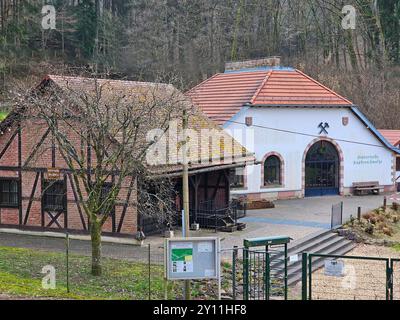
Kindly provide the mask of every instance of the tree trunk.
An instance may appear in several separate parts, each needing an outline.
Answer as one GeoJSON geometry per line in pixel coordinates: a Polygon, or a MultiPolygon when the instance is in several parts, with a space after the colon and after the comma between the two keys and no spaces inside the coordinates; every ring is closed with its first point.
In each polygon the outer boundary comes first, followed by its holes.
{"type": "Polygon", "coordinates": [[[97,221],[92,221],[90,225],[90,230],[92,249],[92,275],[96,276],[100,276],[102,272],[101,263],[101,224],[97,221]]]}

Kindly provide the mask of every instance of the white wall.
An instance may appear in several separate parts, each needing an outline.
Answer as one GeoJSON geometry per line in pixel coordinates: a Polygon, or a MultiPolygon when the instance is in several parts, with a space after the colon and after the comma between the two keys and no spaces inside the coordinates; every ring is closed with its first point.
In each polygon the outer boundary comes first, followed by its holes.
{"type": "Polygon", "coordinates": [[[311,142],[319,137],[320,130],[318,126],[321,122],[329,124],[328,135],[321,135],[335,140],[342,150],[344,157],[344,188],[352,187],[353,182],[374,181],[379,181],[380,185],[393,185],[393,153],[382,144],[372,133],[353,113],[350,109],[344,108],[250,108],[244,109],[231,120],[235,122],[227,122],[224,128],[251,151],[255,153],[257,160],[261,161],[268,152],[277,152],[283,157],[285,164],[285,188],[271,189],[262,188],[261,171],[261,165],[248,167],[247,188],[246,192],[240,191],[235,193],[259,193],[283,191],[302,191],[302,180],[303,156],[307,147],[311,142]],[[253,126],[249,128],[244,125],[246,117],[253,117],[253,126]],[[273,128],[288,131],[298,132],[302,134],[266,129],[257,126],[273,128]],[[345,116],[350,119],[347,126],[343,125],[342,120],[345,116]],[[251,140],[254,133],[254,142],[251,140]]]}

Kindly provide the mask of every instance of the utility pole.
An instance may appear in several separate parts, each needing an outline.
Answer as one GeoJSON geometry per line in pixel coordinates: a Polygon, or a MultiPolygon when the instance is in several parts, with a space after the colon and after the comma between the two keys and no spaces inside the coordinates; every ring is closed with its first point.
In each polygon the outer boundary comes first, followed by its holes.
{"type": "MultiPolygon", "coordinates": [[[[183,237],[185,238],[189,237],[190,224],[189,209],[189,173],[187,157],[187,140],[186,132],[188,128],[188,117],[187,112],[185,109],[183,112],[183,136],[184,140],[183,142],[182,149],[183,157],[182,155],[183,169],[183,179],[182,183],[183,187],[183,198],[184,220],[184,232],[183,237]]],[[[190,280],[185,280],[185,284],[184,288],[185,294],[185,300],[191,300],[191,289],[190,280]]]]}

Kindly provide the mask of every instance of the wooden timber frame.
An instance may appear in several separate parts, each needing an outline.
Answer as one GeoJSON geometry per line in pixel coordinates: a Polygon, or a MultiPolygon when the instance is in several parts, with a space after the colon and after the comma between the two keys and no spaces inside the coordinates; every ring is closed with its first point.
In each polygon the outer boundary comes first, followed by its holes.
{"type": "MultiPolygon", "coordinates": [[[[17,165],[11,166],[0,165],[0,178],[7,178],[6,173],[12,172],[17,174],[18,184],[18,206],[12,209],[18,211],[18,221],[10,225],[1,219],[3,208],[0,207],[0,226],[30,230],[67,232],[87,234],[89,224],[78,195],[74,180],[72,171],[66,168],[61,168],[59,181],[63,181],[65,186],[70,186],[70,198],[64,197],[64,210],[58,211],[46,210],[43,201],[43,192],[48,168],[34,166],[34,159],[47,138],[51,140],[51,168],[56,168],[56,147],[54,138],[48,129],[44,132],[30,153],[25,155],[25,161],[22,152],[22,137],[21,123],[18,121],[16,130],[11,134],[0,153],[0,161],[7,156],[7,152],[13,143],[17,141],[17,165]],[[79,217],[79,227],[69,225],[69,204],[74,204],[79,217]],[[40,202],[40,221],[32,225],[30,221],[33,206],[35,202],[40,202]],[[32,182],[28,189],[23,184],[23,177],[27,174],[32,175],[32,182]],[[25,197],[21,194],[24,189],[25,197]],[[39,197],[37,191],[41,190],[39,197]]],[[[190,173],[189,182],[190,194],[191,222],[196,221],[196,214],[200,204],[209,201],[213,201],[217,208],[228,208],[230,201],[230,170],[239,165],[221,165],[195,170],[190,173]]],[[[136,233],[127,235],[122,231],[129,204],[129,199],[134,191],[132,185],[136,180],[131,178],[128,195],[123,203],[117,204],[123,207],[121,215],[117,219],[115,212],[110,216],[111,224],[111,230],[103,233],[106,235],[135,237],[136,233]]],[[[146,235],[163,231],[160,225],[155,226],[137,213],[136,218],[137,231],[144,230],[146,235]]],[[[177,202],[177,218],[180,219],[182,192],[181,179],[178,175],[172,178],[175,182],[175,192],[180,198],[177,202]]],[[[87,152],[87,169],[89,176],[92,172],[92,153],[91,148],[82,144],[81,146],[82,152],[87,152]]],[[[118,174],[117,170],[112,176],[113,181],[118,174]]]]}
{"type": "MultiPolygon", "coordinates": [[[[16,122],[15,130],[11,135],[0,151],[0,161],[5,158],[13,143],[17,142],[17,161],[16,165],[0,165],[0,179],[10,179],[18,181],[18,205],[12,208],[0,206],[0,227],[11,228],[17,228],[22,230],[45,231],[53,231],[88,234],[89,223],[82,207],[74,181],[71,170],[64,168],[59,169],[61,178],[57,181],[63,182],[66,188],[65,192],[63,210],[55,211],[45,209],[43,203],[43,195],[44,185],[48,168],[31,166],[34,158],[47,138],[51,135],[51,168],[56,168],[56,150],[55,139],[51,134],[50,129],[47,129],[23,163],[22,144],[22,131],[20,118],[16,122]],[[68,222],[68,204],[74,204],[79,215],[80,227],[71,227],[68,222]],[[40,222],[33,225],[29,223],[34,202],[40,203],[40,222]],[[12,223],[8,223],[2,220],[2,213],[6,210],[14,210],[18,215],[18,219],[12,223]],[[23,178],[25,174],[32,174],[34,177],[32,187],[28,190],[24,190],[29,196],[23,195],[23,178]],[[67,193],[69,183],[73,197],[69,199],[67,193]],[[41,187],[40,197],[37,196],[37,191],[41,187]],[[24,209],[23,202],[27,203],[24,209]],[[11,172],[14,176],[10,177],[11,172]]],[[[132,194],[133,185],[136,179],[131,176],[130,188],[125,200],[115,205],[122,207],[122,212],[118,220],[115,214],[115,210],[110,216],[111,224],[111,231],[102,233],[106,235],[125,236],[133,237],[137,234],[123,234],[122,229],[127,210],[129,206],[129,200],[132,194]]],[[[90,147],[87,147],[87,156],[88,160],[87,164],[89,177],[92,174],[91,163],[92,156],[90,147]]],[[[118,171],[112,172],[112,182],[114,182],[116,176],[118,176],[118,171]]]]}
{"type": "MultiPolygon", "coordinates": [[[[190,223],[196,222],[197,218],[196,214],[203,203],[210,202],[218,209],[228,208],[230,204],[230,194],[231,190],[230,177],[230,170],[238,165],[227,165],[229,166],[214,167],[203,169],[189,173],[190,223]]],[[[154,220],[153,222],[151,218],[145,218],[139,215],[138,216],[138,227],[147,235],[160,233],[168,229],[165,224],[162,229],[154,220]]],[[[181,211],[183,207],[182,186],[182,181],[181,177],[174,177],[175,184],[176,206],[176,214],[173,223],[180,227],[181,221],[181,211]]]]}

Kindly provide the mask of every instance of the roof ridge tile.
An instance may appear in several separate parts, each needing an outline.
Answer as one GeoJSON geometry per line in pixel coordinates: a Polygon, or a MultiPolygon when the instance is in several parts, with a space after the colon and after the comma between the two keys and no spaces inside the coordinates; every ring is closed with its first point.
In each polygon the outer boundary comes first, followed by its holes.
{"type": "Polygon", "coordinates": [[[256,98],[259,94],[264,86],[265,86],[269,79],[273,71],[271,70],[272,71],[268,72],[265,78],[259,87],[256,91],[251,100],[250,101],[251,104],[253,104],[256,99],[256,98]]]}

